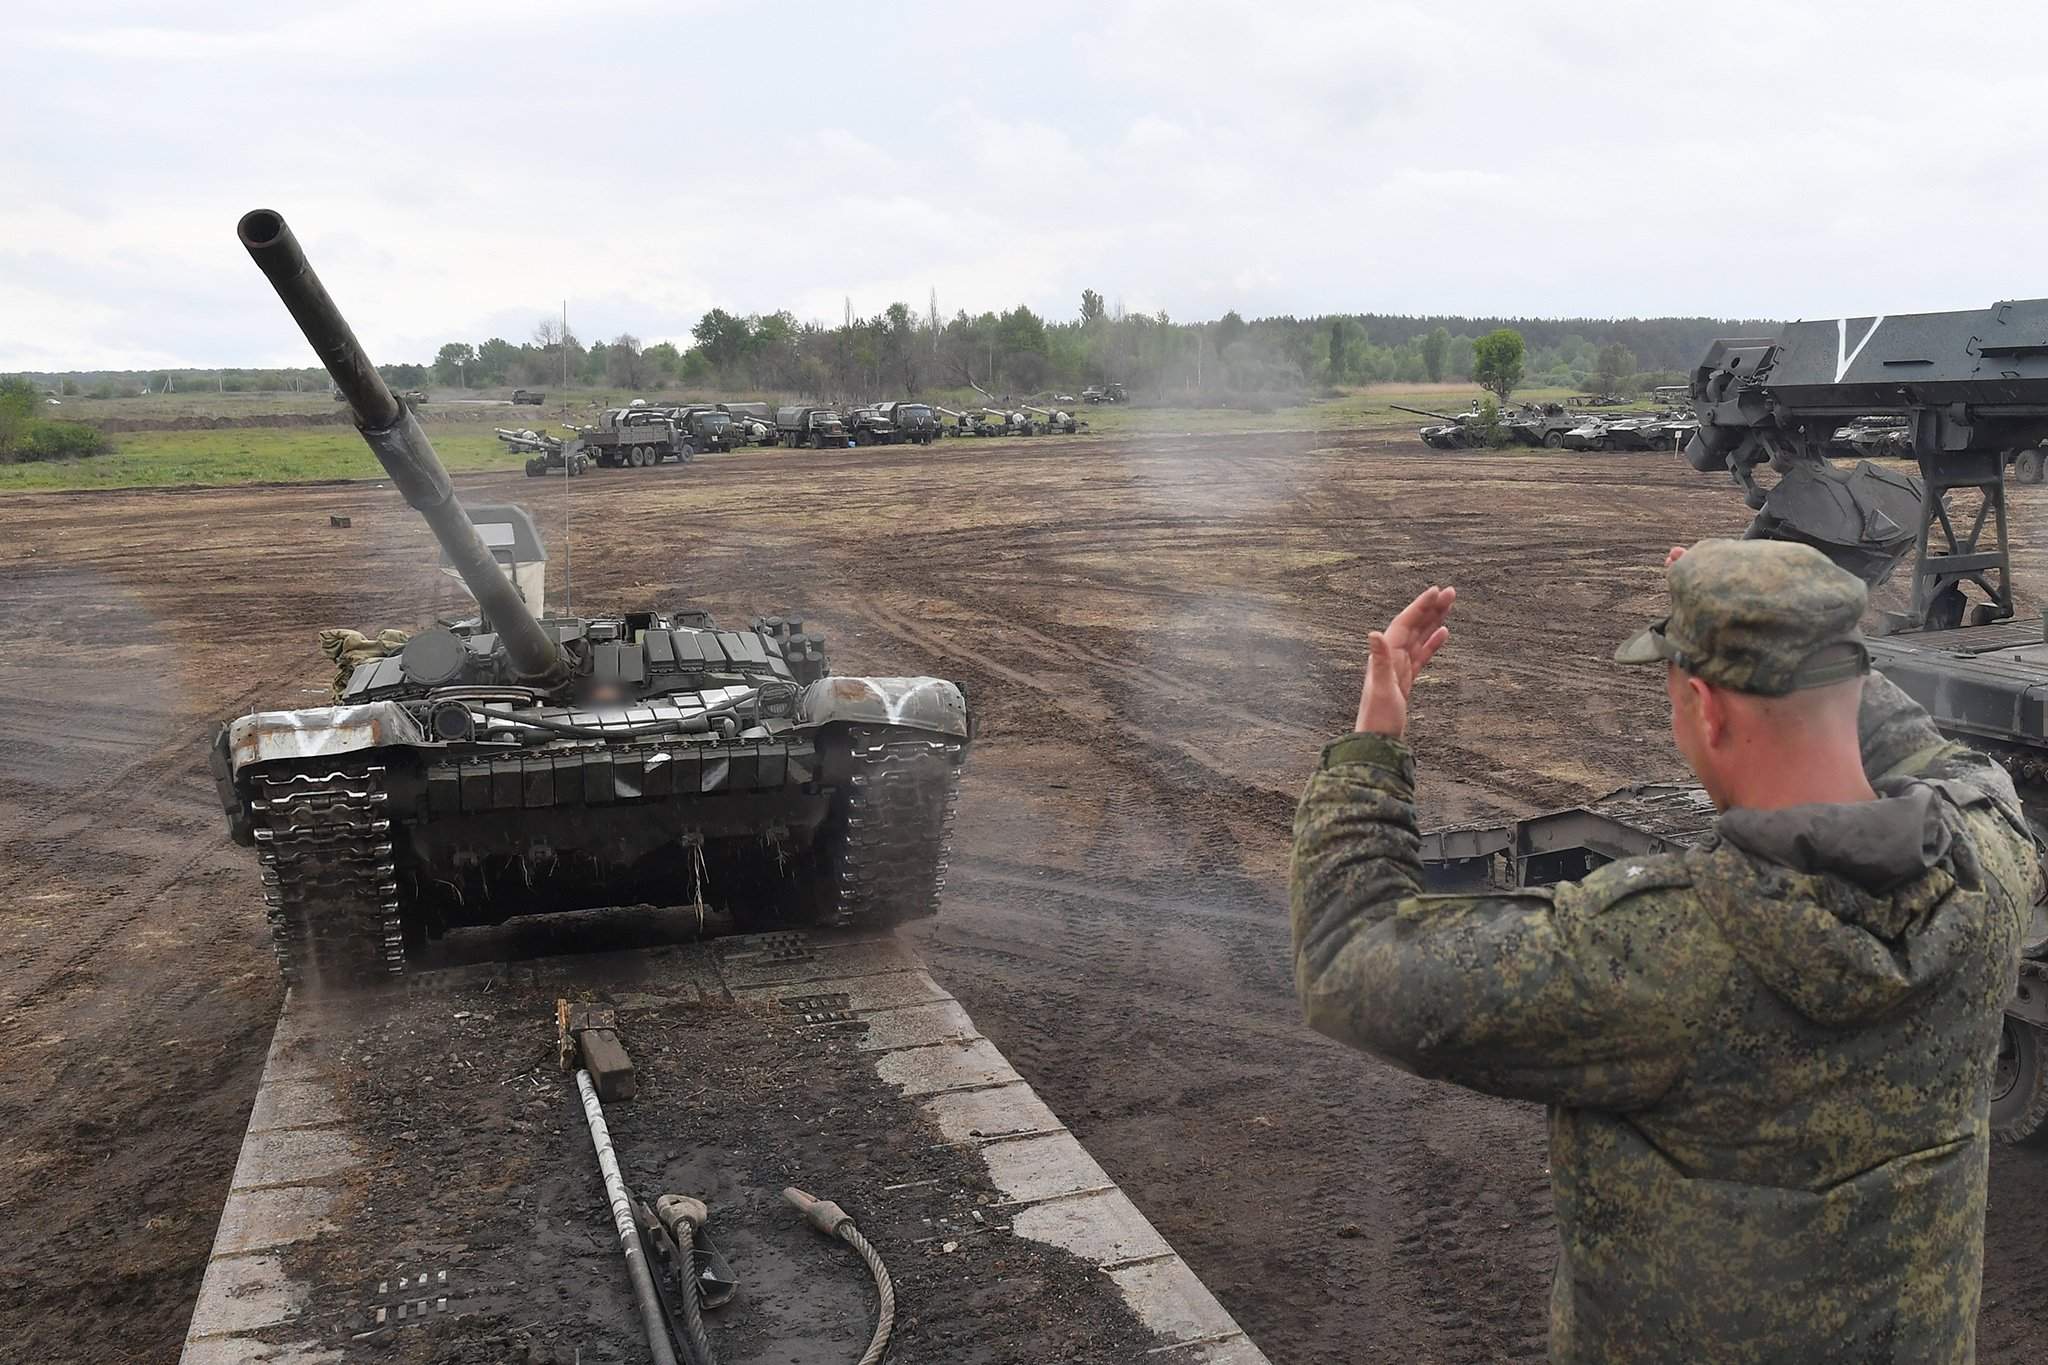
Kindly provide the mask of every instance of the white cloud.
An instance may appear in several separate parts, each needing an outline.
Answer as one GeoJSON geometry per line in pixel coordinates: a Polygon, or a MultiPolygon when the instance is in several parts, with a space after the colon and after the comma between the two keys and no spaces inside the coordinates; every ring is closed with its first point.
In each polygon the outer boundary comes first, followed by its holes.
{"type": "Polygon", "coordinates": [[[236,215],[260,203],[285,212],[376,356],[422,359],[448,337],[523,336],[566,297],[579,333],[680,339],[709,306],[828,319],[938,295],[945,312],[1030,306],[1067,317],[1084,287],[1178,317],[1354,309],[1559,314],[1805,315],[1965,306],[2046,292],[2032,245],[2048,196],[2038,175],[2048,137],[2022,116],[2048,35],[2048,12],[2022,6],[1791,5],[1715,18],[1692,8],[1591,0],[1564,11],[1517,2],[1335,5],[1263,0],[1053,0],[999,23],[969,22],[955,6],[702,5],[356,1],[267,9],[196,0],[177,7],[90,3],[46,10],[1,49],[0,368],[299,361],[305,351],[231,237],[236,215]]]}

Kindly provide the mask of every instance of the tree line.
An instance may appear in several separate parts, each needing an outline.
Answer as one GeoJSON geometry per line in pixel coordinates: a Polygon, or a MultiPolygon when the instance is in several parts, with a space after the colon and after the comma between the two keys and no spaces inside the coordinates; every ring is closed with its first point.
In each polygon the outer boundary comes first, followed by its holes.
{"type": "MultiPolygon", "coordinates": [[[[1342,386],[1475,380],[1481,369],[1484,338],[1507,330],[1523,344],[1518,385],[1626,391],[1681,379],[1716,336],[1774,334],[1773,321],[1705,318],[1546,319],[1350,314],[1245,319],[1234,310],[1213,321],[1185,322],[1110,306],[1098,291],[1084,290],[1074,316],[1048,320],[1027,307],[941,319],[935,301],[921,313],[901,301],[866,319],[848,314],[839,324],[800,321],[787,311],[744,315],[713,307],[692,327],[687,341],[645,344],[631,332],[587,343],[553,317],[540,320],[528,340],[448,341],[428,363],[384,366],[394,386],[529,387],[598,385],[647,392],[684,388],[793,393],[841,400],[979,386],[995,392],[1021,395],[1115,381],[1164,400],[1300,393],[1342,386]]],[[[144,387],[250,389],[322,383],[319,370],[209,372],[208,380],[170,371],[142,377],[144,387]]]]}

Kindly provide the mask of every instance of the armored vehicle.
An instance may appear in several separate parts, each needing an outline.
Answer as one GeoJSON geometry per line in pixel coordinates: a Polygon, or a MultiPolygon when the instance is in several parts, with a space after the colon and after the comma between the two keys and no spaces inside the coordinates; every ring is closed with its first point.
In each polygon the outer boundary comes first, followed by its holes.
{"type": "Polygon", "coordinates": [[[836,410],[821,406],[784,406],[777,409],[776,422],[778,444],[785,447],[800,447],[821,448],[848,445],[849,439],[843,418],[836,410]]]}
{"type": "Polygon", "coordinates": [[[1514,414],[1504,419],[1505,430],[1510,438],[1521,444],[1533,447],[1560,448],[1567,432],[1583,424],[1584,419],[1568,411],[1559,403],[1547,402],[1542,404],[1523,403],[1514,414]]]}
{"type": "Polygon", "coordinates": [[[1398,404],[1389,404],[1393,409],[1432,419],[1434,424],[1419,429],[1418,436],[1431,448],[1454,450],[1470,449],[1479,443],[1478,425],[1483,416],[1477,409],[1456,415],[1439,413],[1398,404]]]}
{"type": "Polygon", "coordinates": [[[495,429],[496,436],[510,450],[528,455],[524,466],[527,477],[540,477],[551,471],[561,471],[570,476],[583,474],[590,464],[589,457],[580,450],[566,451],[563,440],[529,429],[517,430],[495,429]]]}
{"type": "Polygon", "coordinates": [[[1593,417],[1564,433],[1561,442],[1566,449],[1602,451],[1636,451],[1674,448],[1674,431],[1666,420],[1654,417],[1593,417]]]}
{"type": "Polygon", "coordinates": [[[1895,416],[1865,416],[1836,429],[1830,438],[1828,454],[1841,456],[1868,458],[1898,457],[1911,458],[1911,434],[1903,418],[1895,416]]]}
{"type": "Polygon", "coordinates": [[[240,220],[239,236],[347,397],[360,431],[404,499],[427,523],[479,608],[477,618],[418,630],[390,653],[373,640],[331,706],[254,712],[223,727],[209,759],[232,838],[259,853],[274,942],[286,980],[306,984],[372,981],[402,972],[409,946],[444,930],[533,913],[619,905],[685,906],[751,924],[796,921],[888,925],[937,911],[958,774],[970,739],[968,708],[958,687],[939,678],[834,676],[817,637],[775,616],[727,630],[699,610],[568,617],[545,612],[545,556],[529,519],[516,508],[466,511],[418,423],[393,399],[278,214],[259,209],[240,220]]]}

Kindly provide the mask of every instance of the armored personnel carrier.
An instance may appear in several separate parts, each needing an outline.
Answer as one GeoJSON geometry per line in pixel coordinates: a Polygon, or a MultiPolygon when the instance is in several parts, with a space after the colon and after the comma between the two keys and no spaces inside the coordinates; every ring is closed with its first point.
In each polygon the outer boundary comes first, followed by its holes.
{"type": "Polygon", "coordinates": [[[254,712],[220,730],[209,760],[233,839],[257,850],[280,968],[293,984],[360,984],[401,973],[409,946],[448,929],[541,912],[631,904],[694,906],[750,924],[784,921],[887,925],[937,912],[957,782],[971,732],[966,702],[954,683],[931,677],[834,676],[817,637],[777,617],[726,630],[701,611],[569,617],[544,612],[544,552],[519,509],[496,509],[479,532],[415,419],[392,397],[277,213],[259,209],[240,220],[239,235],[347,397],[361,432],[406,502],[425,519],[480,609],[477,619],[418,630],[396,651],[358,664],[333,706],[254,712]]]}

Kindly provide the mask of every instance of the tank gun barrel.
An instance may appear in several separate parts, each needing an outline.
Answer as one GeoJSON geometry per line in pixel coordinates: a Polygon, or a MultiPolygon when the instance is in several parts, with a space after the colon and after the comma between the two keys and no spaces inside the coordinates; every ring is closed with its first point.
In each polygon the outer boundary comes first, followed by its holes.
{"type": "Polygon", "coordinates": [[[1399,404],[1389,403],[1390,407],[1396,410],[1405,412],[1443,422],[1455,422],[1459,419],[1453,415],[1415,408],[1399,404]]]}
{"type": "Polygon", "coordinates": [[[518,674],[545,686],[559,680],[565,671],[561,654],[479,537],[469,515],[455,495],[447,473],[415,417],[392,394],[319,279],[281,214],[259,208],[244,215],[237,226],[242,244],[270,282],[333,379],[367,444],[409,505],[421,514],[479,605],[518,674]]]}

